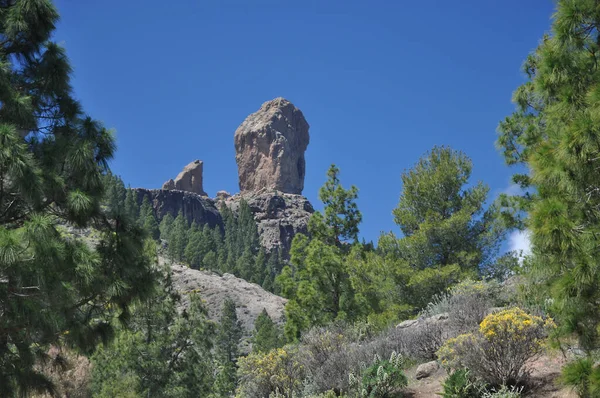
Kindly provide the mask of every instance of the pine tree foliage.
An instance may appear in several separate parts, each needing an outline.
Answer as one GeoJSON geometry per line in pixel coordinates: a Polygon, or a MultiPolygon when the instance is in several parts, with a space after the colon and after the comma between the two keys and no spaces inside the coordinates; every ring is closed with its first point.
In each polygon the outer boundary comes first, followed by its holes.
{"type": "Polygon", "coordinates": [[[277,348],[283,347],[283,341],[281,333],[277,325],[273,321],[264,308],[261,314],[256,318],[254,331],[252,337],[252,351],[254,352],[265,353],[277,348]]]}
{"type": "Polygon", "coordinates": [[[333,164],[327,173],[328,179],[320,191],[320,198],[324,204],[324,212],[315,212],[308,222],[310,238],[302,234],[297,234],[292,241],[290,265],[285,267],[276,279],[276,284],[284,296],[289,299],[286,309],[287,322],[285,326],[286,338],[291,341],[298,339],[302,330],[312,325],[324,325],[335,320],[355,320],[358,315],[358,309],[354,300],[354,291],[351,284],[346,259],[353,244],[359,244],[357,239],[358,227],[362,217],[356,205],[358,190],[353,186],[347,190],[342,187],[339,178],[339,169],[333,164]]]}
{"type": "Polygon", "coordinates": [[[211,352],[215,328],[213,323],[207,319],[206,311],[197,295],[191,294],[189,307],[181,313],[175,308],[180,305],[181,297],[174,291],[168,270],[157,272],[156,278],[161,282],[150,299],[136,305],[127,328],[121,329],[113,343],[101,347],[92,358],[92,392],[95,397],[106,398],[126,396],[195,397],[210,395],[213,385],[212,356],[211,352]]]}
{"type": "Polygon", "coordinates": [[[221,317],[218,328],[216,343],[216,360],[218,372],[215,382],[215,391],[221,396],[231,396],[234,392],[237,384],[236,369],[236,365],[239,354],[239,346],[242,335],[242,327],[240,322],[237,317],[235,302],[227,298],[223,305],[221,317]]]}
{"type": "Polygon", "coordinates": [[[513,98],[517,110],[500,123],[498,143],[508,165],[526,165],[530,174],[514,174],[513,181],[528,189],[529,194],[519,197],[505,198],[505,204],[517,208],[509,214],[520,215],[519,211],[526,211],[528,216],[521,224],[531,231],[534,256],[534,272],[543,276],[554,303],[553,309],[560,321],[563,333],[577,333],[583,348],[589,351],[598,348],[600,317],[600,252],[600,189],[598,167],[600,148],[600,67],[600,15],[597,2],[593,0],[562,0],[557,2],[551,34],[544,36],[537,49],[525,60],[524,69],[528,81],[516,90],[513,98]]]}
{"type": "MultiPolygon", "coordinates": [[[[150,267],[151,256],[144,245],[144,234],[120,212],[105,208],[101,205],[106,196],[105,177],[116,147],[113,134],[100,123],[85,114],[81,105],[74,98],[70,81],[71,69],[65,49],[51,40],[58,17],[57,10],[49,0],[16,0],[2,3],[0,10],[0,146],[0,396],[26,395],[32,390],[53,390],[50,381],[34,370],[34,362],[43,356],[49,344],[65,344],[90,352],[99,340],[111,336],[113,315],[126,319],[131,302],[146,295],[152,286],[150,267]],[[92,227],[99,231],[100,238],[96,247],[90,247],[71,232],[74,227],[92,227]]],[[[115,197],[122,197],[122,187],[113,187],[115,197]]]]}

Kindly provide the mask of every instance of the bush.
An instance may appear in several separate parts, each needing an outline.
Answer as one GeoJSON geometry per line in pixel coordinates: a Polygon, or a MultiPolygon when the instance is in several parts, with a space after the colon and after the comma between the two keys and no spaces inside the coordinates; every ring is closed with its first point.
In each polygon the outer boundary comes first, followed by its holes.
{"type": "Polygon", "coordinates": [[[481,394],[482,385],[471,375],[468,369],[457,369],[448,376],[444,382],[443,387],[442,397],[447,398],[478,398],[481,394]]]}
{"type": "Polygon", "coordinates": [[[522,387],[520,388],[514,386],[510,387],[503,385],[497,390],[493,389],[489,391],[485,391],[482,396],[482,398],[517,398],[521,397],[522,387]]]}
{"type": "Polygon", "coordinates": [[[443,366],[449,369],[469,368],[474,376],[494,386],[508,385],[514,385],[524,382],[529,374],[525,366],[526,362],[540,354],[543,348],[543,344],[549,328],[555,327],[551,319],[545,321],[540,317],[530,315],[518,308],[514,308],[488,315],[481,323],[478,331],[474,333],[464,334],[448,340],[438,352],[438,356],[443,366]]]}
{"type": "Polygon", "coordinates": [[[408,381],[402,370],[404,362],[402,356],[393,352],[389,360],[383,360],[377,356],[371,365],[363,370],[360,379],[351,372],[349,376],[350,384],[357,389],[359,397],[378,398],[386,398],[392,396],[391,394],[406,386],[408,381]]]}
{"type": "Polygon", "coordinates": [[[482,321],[490,308],[497,306],[499,302],[498,298],[500,289],[499,285],[495,282],[474,281],[469,278],[452,287],[445,293],[435,296],[434,299],[420,315],[423,319],[438,314],[447,313],[448,317],[448,333],[453,336],[470,331],[476,330],[478,326],[482,321]]]}
{"type": "Polygon", "coordinates": [[[273,394],[278,394],[282,397],[290,398],[300,391],[304,373],[302,365],[297,361],[297,354],[293,347],[288,346],[273,350],[267,353],[252,353],[243,358],[239,358],[238,363],[239,386],[237,391],[238,397],[267,398],[273,394]]]}

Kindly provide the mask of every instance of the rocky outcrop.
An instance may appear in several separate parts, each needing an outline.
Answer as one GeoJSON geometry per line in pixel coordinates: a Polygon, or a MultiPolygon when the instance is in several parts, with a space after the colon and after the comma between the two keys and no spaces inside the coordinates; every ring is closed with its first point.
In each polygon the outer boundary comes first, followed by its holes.
{"type": "Polygon", "coordinates": [[[208,224],[211,228],[217,226],[222,226],[222,219],[220,214],[215,205],[214,201],[208,198],[195,193],[178,190],[151,190],[140,188],[136,188],[137,200],[140,205],[146,195],[153,206],[156,216],[159,221],[168,213],[176,217],[180,211],[189,222],[195,221],[200,225],[208,224]]]}
{"type": "Polygon", "coordinates": [[[180,190],[195,193],[203,196],[207,196],[203,189],[203,162],[199,160],[195,160],[187,165],[183,169],[174,180],[171,179],[164,183],[162,189],[165,190],[180,190]]]}
{"type": "Polygon", "coordinates": [[[305,168],[305,161],[304,154],[309,142],[309,126],[301,111],[286,99],[277,98],[263,104],[258,111],[248,116],[236,131],[234,137],[240,189],[243,192],[257,192],[263,189],[280,191],[286,193],[301,194],[304,186],[305,168]]]}
{"type": "Polygon", "coordinates": [[[204,301],[208,311],[209,319],[219,321],[224,301],[228,298],[233,300],[236,304],[238,317],[243,327],[243,338],[241,346],[242,352],[246,353],[250,351],[249,339],[254,328],[254,322],[264,308],[275,323],[283,324],[284,308],[287,300],[266,291],[259,286],[229,274],[219,275],[210,272],[195,270],[182,265],[175,264],[171,266],[173,282],[176,289],[182,296],[182,302],[184,306],[189,305],[189,292],[197,292],[204,301]]]}
{"type": "Polygon", "coordinates": [[[247,202],[255,217],[262,246],[269,251],[279,248],[283,257],[287,259],[293,238],[298,233],[307,234],[308,220],[314,209],[308,200],[304,196],[280,192],[240,194],[227,198],[223,202],[236,214],[242,199],[247,202]]]}

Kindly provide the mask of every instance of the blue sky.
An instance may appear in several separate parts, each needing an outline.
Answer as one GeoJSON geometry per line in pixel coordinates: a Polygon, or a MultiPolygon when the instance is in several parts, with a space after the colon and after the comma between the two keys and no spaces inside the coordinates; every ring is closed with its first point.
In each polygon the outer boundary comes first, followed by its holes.
{"type": "Polygon", "coordinates": [[[204,189],[213,197],[217,190],[238,191],[233,135],[238,125],[264,102],[281,95],[301,109],[311,126],[311,141],[306,154],[307,171],[304,194],[320,209],[317,193],[331,162],[339,165],[343,185],[355,184],[360,190],[359,206],[363,214],[362,237],[375,240],[381,231],[398,231],[391,214],[401,191],[400,173],[412,166],[422,154],[436,145],[449,145],[468,154],[474,162],[473,181],[482,180],[489,184],[493,196],[509,188],[511,174],[494,145],[497,123],[514,109],[510,101],[513,90],[524,80],[520,65],[548,29],[554,5],[551,0],[372,1],[202,0],[114,0],[94,1],[56,0],[62,18],[54,38],[66,46],[75,71],[74,88],[89,114],[117,130],[118,152],[111,168],[133,187],[158,188],[194,158],[204,160],[204,189]]]}

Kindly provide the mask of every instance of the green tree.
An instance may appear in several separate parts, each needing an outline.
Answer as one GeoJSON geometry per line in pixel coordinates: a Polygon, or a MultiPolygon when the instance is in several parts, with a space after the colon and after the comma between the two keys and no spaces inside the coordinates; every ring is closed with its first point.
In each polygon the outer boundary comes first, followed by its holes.
{"type": "Polygon", "coordinates": [[[223,305],[222,312],[217,333],[216,348],[218,371],[215,383],[215,391],[223,397],[231,396],[234,392],[237,384],[236,371],[236,365],[239,354],[239,345],[242,334],[242,327],[240,322],[237,317],[235,302],[230,299],[226,299],[223,305]]]}
{"type": "Polygon", "coordinates": [[[163,239],[168,241],[169,237],[174,221],[174,217],[169,213],[167,213],[162,219],[159,225],[160,236],[162,240],[163,239]]]}
{"type": "Polygon", "coordinates": [[[129,323],[129,328],[120,330],[114,343],[100,347],[92,358],[92,392],[95,397],[104,398],[127,396],[145,397],[149,396],[172,397],[190,397],[207,396],[211,393],[213,382],[212,370],[211,337],[214,333],[213,323],[208,320],[206,311],[197,295],[190,295],[190,306],[180,314],[176,308],[180,303],[180,297],[174,292],[168,271],[164,270],[157,278],[161,280],[161,284],[151,299],[138,304],[129,323]]]}
{"type": "Polygon", "coordinates": [[[139,219],[140,208],[138,204],[135,191],[129,187],[127,190],[125,200],[125,210],[126,214],[130,219],[135,220],[139,219]]]}
{"type": "Polygon", "coordinates": [[[180,211],[178,215],[175,219],[169,232],[168,241],[168,253],[172,260],[181,261],[185,258],[185,249],[187,245],[188,235],[188,229],[189,229],[187,221],[184,217],[182,212],[180,211]]]}
{"type": "Polygon", "coordinates": [[[265,308],[257,318],[255,322],[253,335],[252,338],[252,352],[265,353],[273,349],[278,348],[283,346],[283,342],[280,331],[276,324],[272,320],[265,308]]]}
{"type": "Polygon", "coordinates": [[[485,204],[489,190],[487,186],[481,182],[469,186],[472,169],[472,162],[464,153],[445,147],[434,147],[430,152],[424,155],[412,169],[402,175],[403,189],[398,205],[393,211],[395,220],[405,236],[398,241],[397,253],[404,264],[396,276],[404,281],[400,282],[409,293],[407,297],[410,303],[418,307],[426,305],[432,295],[438,293],[466,276],[476,277],[483,268],[489,267],[494,260],[500,243],[505,234],[504,224],[500,220],[498,207],[493,204],[486,208],[485,204]]]}
{"type": "Polygon", "coordinates": [[[187,244],[184,250],[184,255],[187,263],[194,269],[198,269],[202,266],[203,262],[203,257],[201,251],[202,242],[203,238],[203,234],[194,221],[188,231],[188,237],[187,244]]]}
{"type": "Polygon", "coordinates": [[[70,80],[71,68],[65,49],[51,40],[59,15],[49,0],[15,0],[2,2],[0,16],[0,104],[0,397],[27,396],[33,391],[52,390],[50,381],[35,370],[36,359],[43,358],[50,344],[71,346],[86,352],[92,351],[100,339],[111,337],[113,317],[126,318],[132,301],[147,295],[153,285],[150,267],[152,255],[145,250],[143,233],[111,208],[105,209],[100,205],[106,199],[105,176],[116,146],[113,133],[85,114],[81,105],[74,97],[70,80]],[[99,233],[99,241],[93,248],[64,226],[95,228],[99,233]]]}
{"type": "Polygon", "coordinates": [[[160,235],[159,226],[157,221],[154,215],[154,211],[152,206],[147,196],[144,196],[140,210],[139,225],[143,227],[146,232],[154,239],[158,239],[160,235]]]}
{"type": "Polygon", "coordinates": [[[353,186],[347,190],[342,187],[338,178],[339,170],[333,164],[328,172],[328,180],[318,194],[324,205],[324,213],[316,212],[310,218],[308,227],[311,238],[297,233],[292,242],[290,265],[285,267],[276,279],[276,283],[284,296],[289,299],[286,309],[286,338],[291,341],[297,339],[301,331],[308,326],[326,324],[334,320],[355,319],[358,315],[358,309],[354,300],[354,292],[351,285],[346,262],[346,257],[352,246],[350,242],[357,245],[358,224],[362,218],[355,202],[358,190],[353,186]]]}
{"type": "Polygon", "coordinates": [[[105,174],[106,204],[111,212],[115,214],[123,211],[127,191],[123,182],[121,178],[113,174],[110,171],[105,174]]]}
{"type": "Polygon", "coordinates": [[[515,174],[513,180],[530,192],[520,197],[504,197],[504,204],[510,206],[509,215],[520,215],[526,212],[527,217],[517,222],[530,230],[534,256],[532,272],[544,276],[538,288],[547,287],[547,294],[552,297],[554,314],[558,318],[561,333],[576,333],[584,350],[591,351],[598,348],[600,319],[600,230],[600,206],[598,162],[600,135],[599,107],[600,103],[600,77],[598,64],[600,56],[600,18],[597,2],[592,0],[559,0],[554,18],[551,33],[545,36],[537,48],[526,60],[523,68],[529,80],[517,89],[513,98],[517,110],[500,123],[498,144],[508,165],[527,166],[528,174],[515,174]]]}

